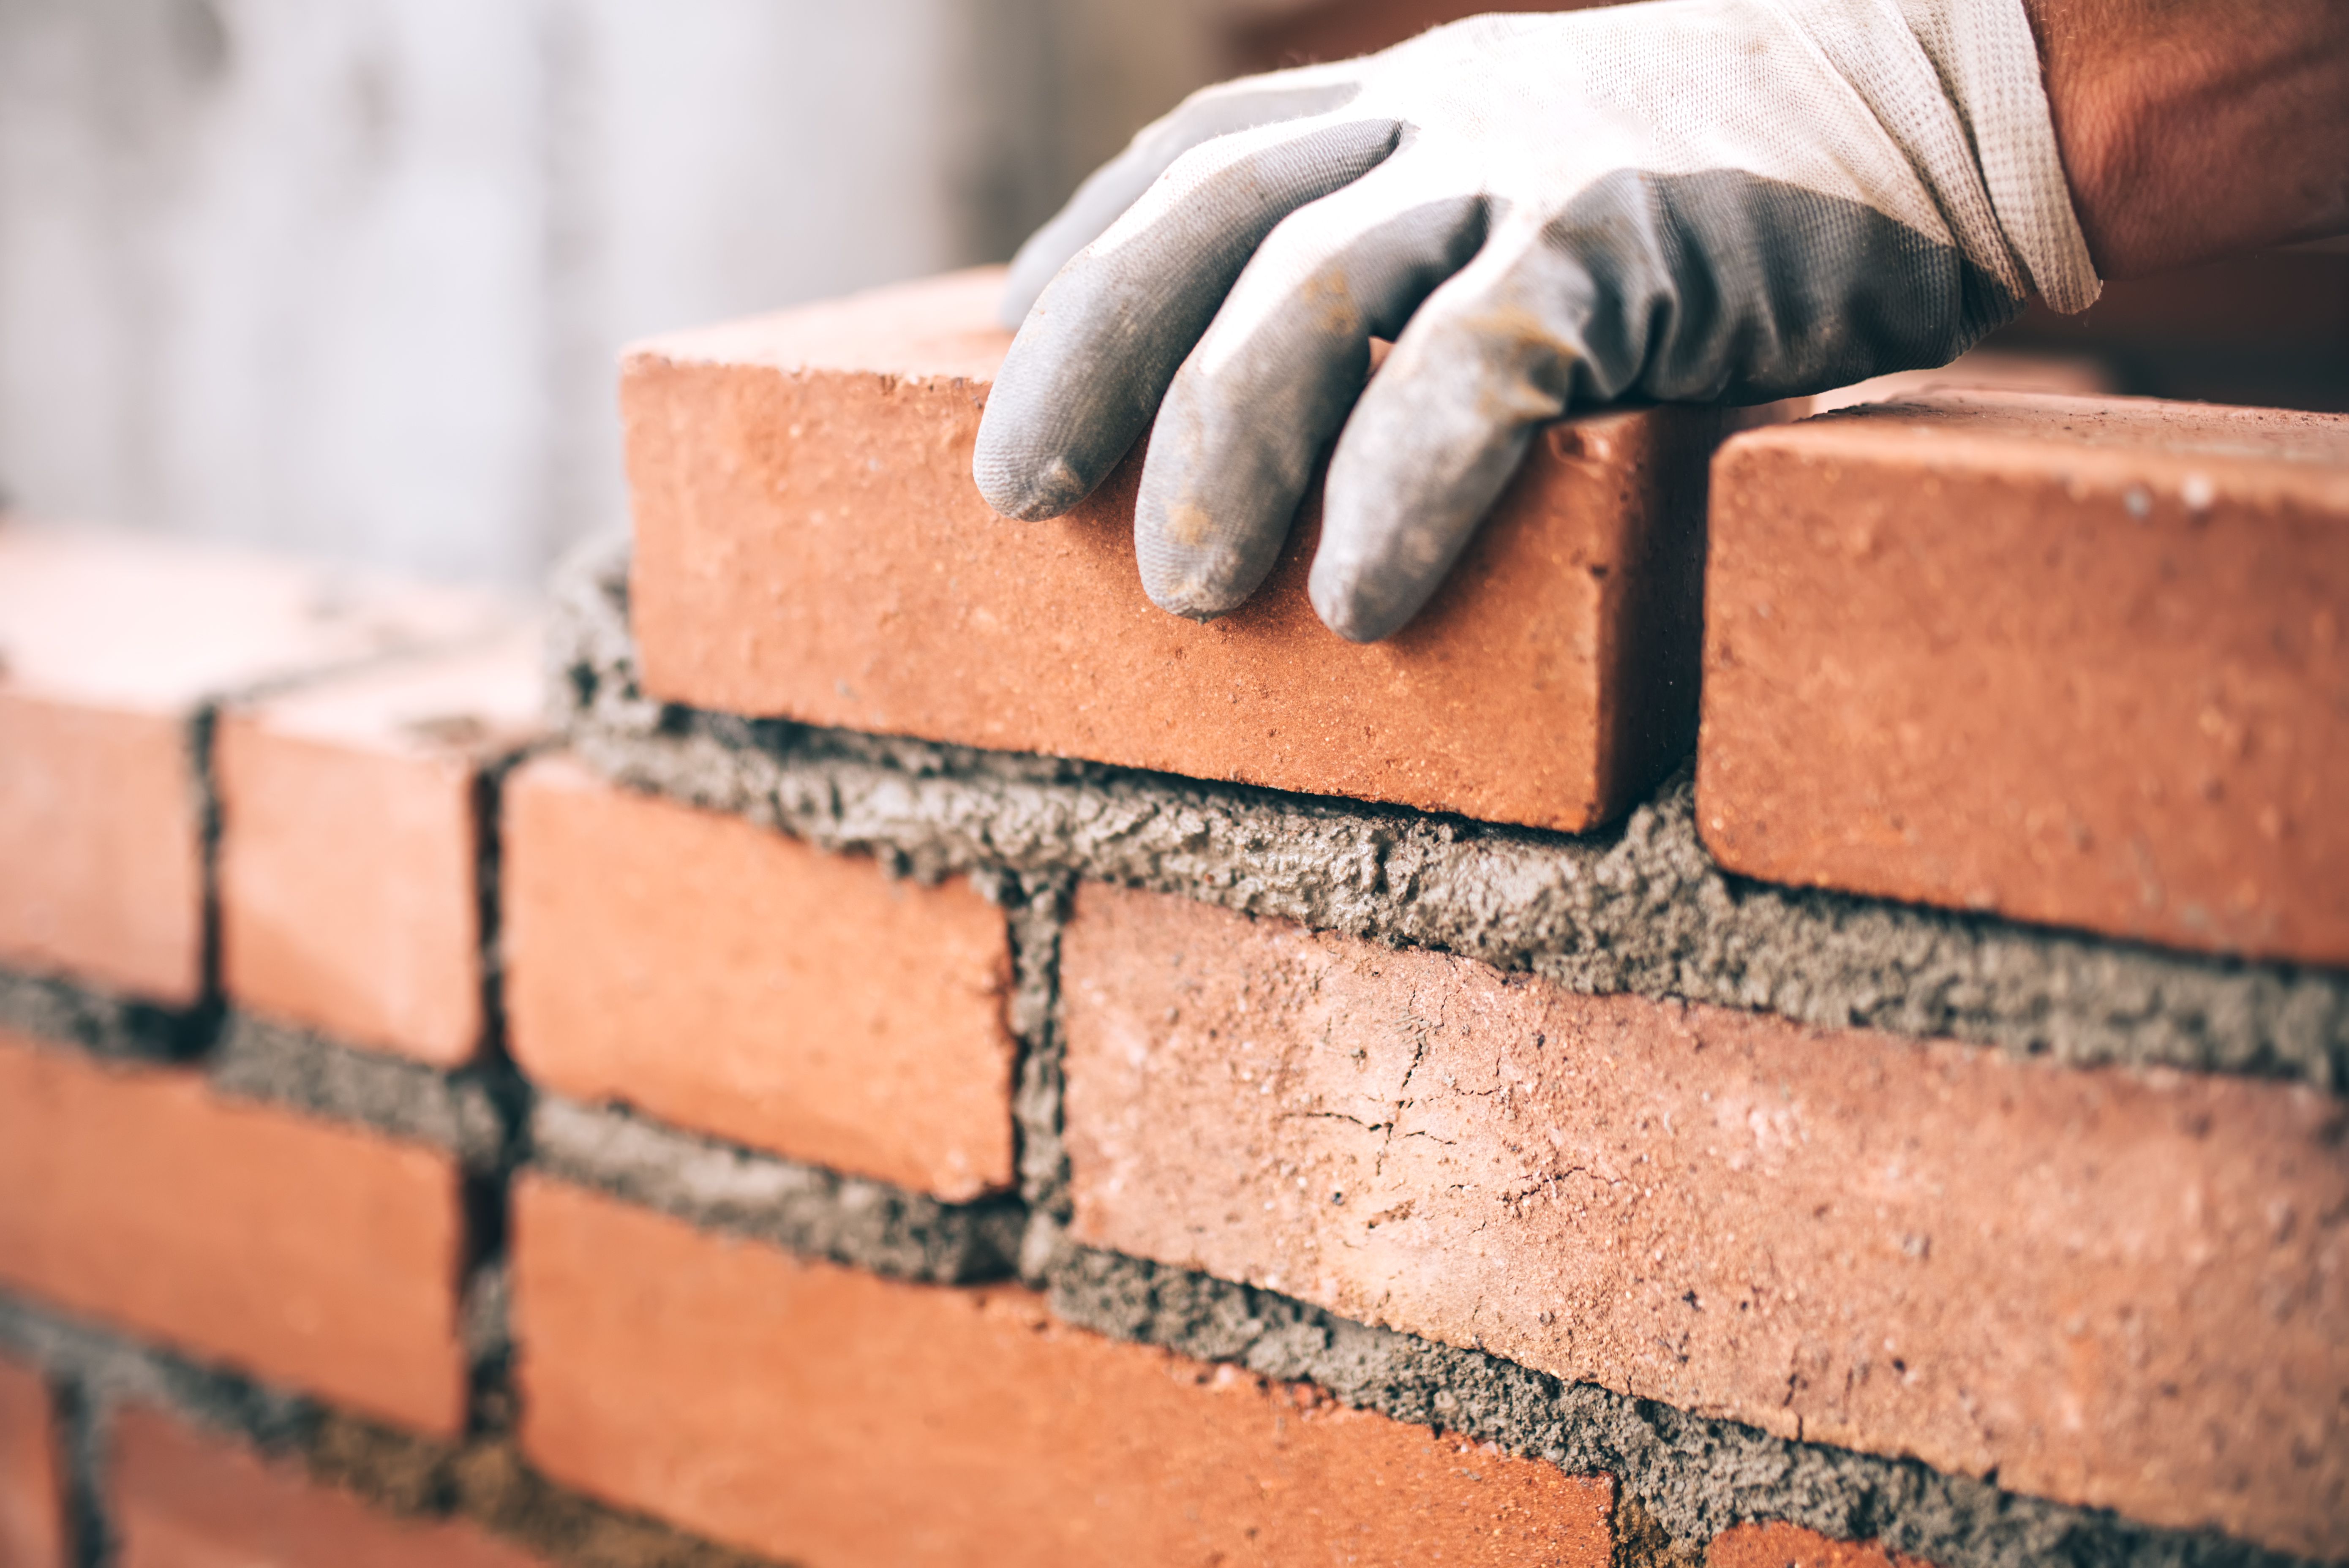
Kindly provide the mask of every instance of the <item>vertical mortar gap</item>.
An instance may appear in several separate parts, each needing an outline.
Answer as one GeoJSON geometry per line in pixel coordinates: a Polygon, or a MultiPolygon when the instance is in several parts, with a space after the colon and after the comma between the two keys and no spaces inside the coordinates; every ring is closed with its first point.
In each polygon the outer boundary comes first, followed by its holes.
{"type": "Polygon", "coordinates": [[[512,1059],[507,1038],[502,937],[502,803],[505,780],[532,753],[523,748],[486,759],[476,768],[471,785],[478,975],[481,1031],[475,1061],[460,1074],[476,1083],[497,1116],[500,1140],[493,1161],[465,1174],[462,1196],[466,1251],[463,1281],[463,1333],[469,1358],[468,1429],[478,1435],[510,1431],[518,1414],[517,1393],[512,1382],[512,1347],[509,1318],[507,1253],[511,1172],[524,1156],[532,1089],[512,1059]]]}
{"type": "Polygon", "coordinates": [[[503,975],[502,914],[502,792],[505,778],[530,755],[526,750],[504,754],[476,768],[471,790],[477,954],[482,1031],[479,1046],[481,1065],[512,1069],[506,1041],[503,975]]]}
{"type": "Polygon", "coordinates": [[[59,1466],[58,1503],[66,1538],[66,1562],[73,1568],[106,1568],[114,1561],[118,1542],[107,1511],[106,1464],[110,1430],[109,1411],[100,1392],[81,1378],[64,1377],[52,1379],[49,1386],[53,1410],[52,1445],[59,1466]]]}
{"type": "Polygon", "coordinates": [[[1005,876],[1008,935],[1014,965],[1015,987],[1009,1012],[1017,1048],[1013,1093],[1014,1166],[1030,1215],[1018,1271],[1031,1282],[1040,1280],[1066,1215],[1067,1170],[1061,1124],[1062,1059],[1059,1026],[1059,967],[1061,932],[1068,917],[1073,884],[1066,875],[1005,876]]]}
{"type": "Polygon", "coordinates": [[[218,1039],[225,1013],[222,975],[222,945],[219,866],[222,816],[215,762],[216,738],[221,710],[216,699],[201,703],[188,719],[185,728],[191,800],[197,833],[199,887],[199,968],[197,1001],[174,1033],[169,1053],[174,1060],[195,1060],[208,1054],[218,1039]]]}

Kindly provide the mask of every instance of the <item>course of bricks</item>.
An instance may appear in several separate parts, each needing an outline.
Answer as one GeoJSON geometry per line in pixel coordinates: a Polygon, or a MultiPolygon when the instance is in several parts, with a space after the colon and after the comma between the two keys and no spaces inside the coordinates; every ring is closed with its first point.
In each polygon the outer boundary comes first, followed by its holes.
{"type": "Polygon", "coordinates": [[[1898,382],[1744,428],[1676,409],[1590,420],[1541,442],[1485,549],[1507,592],[1484,622],[1468,587],[1396,649],[1353,650],[1281,599],[1218,630],[1136,614],[1114,486],[1089,513],[1047,526],[990,521],[966,495],[969,438],[1001,342],[982,275],[648,345],[625,368],[638,531],[567,567],[540,619],[480,599],[0,521],[0,1556],[46,1564],[1444,1562],[1863,1567],[2349,1561],[2349,847],[2326,803],[2349,772],[2349,420],[1898,382]]]}

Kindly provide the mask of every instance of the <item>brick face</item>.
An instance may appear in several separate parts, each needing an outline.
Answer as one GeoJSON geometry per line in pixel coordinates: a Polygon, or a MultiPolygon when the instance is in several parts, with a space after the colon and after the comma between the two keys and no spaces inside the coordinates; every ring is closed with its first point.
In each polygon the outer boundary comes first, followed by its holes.
{"type": "Polygon", "coordinates": [[[1875,1543],[1837,1542],[1802,1528],[1784,1523],[1744,1524],[1721,1533],[1707,1545],[1703,1568],[1930,1568],[1920,1560],[1889,1552],[1875,1543]]]}
{"type": "Polygon", "coordinates": [[[202,872],[187,724],[175,715],[113,712],[0,688],[0,861],[10,869],[0,887],[0,963],[37,972],[65,972],[88,982],[166,1003],[191,1004],[202,990],[202,872]]]}
{"type": "Polygon", "coordinates": [[[623,1100],[666,1120],[797,1159],[961,1200],[1013,1181],[1010,1096],[1013,1047],[1003,1015],[1011,966],[1004,914],[962,881],[930,888],[886,879],[868,858],[831,856],[740,820],[631,793],[597,780],[567,758],[543,758],[521,770],[508,787],[506,888],[512,1050],[541,1085],[583,1101],[623,1100]]]}
{"type": "Polygon", "coordinates": [[[48,1389],[37,1371],[16,1362],[0,1358],[0,1564],[7,1568],[66,1568],[65,1534],[61,1514],[63,1491],[54,1439],[53,1415],[48,1389]]]}
{"type": "Polygon", "coordinates": [[[461,1428],[466,1367],[455,1329],[461,1243],[458,1171],[446,1155],[254,1104],[221,1100],[191,1071],[111,1067],[0,1030],[0,1284],[265,1377],[329,1397],[395,1422],[439,1434],[461,1428]]]}
{"type": "Polygon", "coordinates": [[[474,633],[492,622],[495,607],[475,595],[329,579],[287,562],[98,531],[53,531],[0,522],[0,965],[61,974],[166,1003],[193,1002],[203,986],[201,848],[188,722],[214,696],[474,633]]]}
{"type": "Polygon", "coordinates": [[[222,820],[219,858],[223,985],[233,1004],[341,1038],[453,1067],[478,1049],[482,1029],[475,785],[481,766],[532,737],[540,707],[535,631],[524,630],[481,651],[411,662],[330,682],[225,716],[214,741],[222,820]]]}
{"type": "Polygon", "coordinates": [[[1605,416],[1555,428],[1535,442],[1523,471],[1428,610],[1391,642],[1356,647],[1322,628],[1306,599],[1313,507],[1264,590],[1241,611],[1203,626],[1160,613],[1142,594],[1129,536],[1137,461],[1071,516],[1037,524],[1000,520],[978,498],[968,470],[985,388],[1009,339],[990,325],[999,274],[987,270],[643,345],[625,362],[622,396],[637,531],[631,598],[646,685],[655,696],[717,709],[1384,800],[1572,830],[1614,816],[1685,752],[1693,709],[1703,469],[1719,419],[1692,408],[1605,416]]]}
{"type": "Polygon", "coordinates": [[[1982,1050],[1621,995],[1588,997],[1439,953],[1392,950],[1170,897],[1085,884],[1061,948],[1069,1144],[1079,1240],[1299,1295],[1342,1313],[1795,1437],[1922,1460],[2024,1491],[2323,1555],[2349,1550],[2349,1350],[2335,1329],[2349,1308],[2349,1178],[2341,1102],[2322,1091],[2249,1080],[2058,1068],[1982,1050]]]}
{"type": "Polygon", "coordinates": [[[114,1424],[110,1492],[119,1542],[119,1568],[532,1568],[543,1561],[465,1522],[398,1519],[375,1511],[354,1496],[312,1482],[290,1463],[271,1462],[229,1440],[197,1431],[151,1409],[132,1406],[121,1411],[114,1424]]]}
{"type": "Polygon", "coordinates": [[[1966,908],[2178,945],[2336,964],[2349,963],[2349,813],[2337,809],[2349,748],[2349,417],[2119,400],[1944,395],[1741,436],[1718,459],[1713,519],[1698,820],[1723,864],[1753,876],[1966,908]]]}
{"type": "Polygon", "coordinates": [[[1610,1486],[1331,1404],[1309,1393],[1055,1325],[1030,1294],[1014,1289],[961,1290],[895,1283],[693,1231],[682,1223],[532,1177],[518,1187],[514,1258],[527,1453],[550,1475],[604,1498],[812,1568],[854,1563],[1461,1563],[1604,1564],[1609,1558],[1610,1486]]]}

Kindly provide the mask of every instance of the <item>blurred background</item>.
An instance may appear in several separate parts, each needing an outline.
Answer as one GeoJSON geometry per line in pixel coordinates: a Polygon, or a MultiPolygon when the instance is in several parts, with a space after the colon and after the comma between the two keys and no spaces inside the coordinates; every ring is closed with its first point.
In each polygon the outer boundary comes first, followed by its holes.
{"type": "MultiPolygon", "coordinates": [[[[1388,0],[0,0],[0,493],[29,516],[118,523],[514,586],[532,585],[569,542],[624,518],[612,363],[630,337],[1005,256],[1092,167],[1193,87],[1235,71],[1363,51],[1471,10],[1555,8],[1388,0]]],[[[2108,362],[2121,389],[2349,408],[2349,254],[2288,255],[2123,294],[2087,323],[2030,322],[2016,337],[2108,362]]]]}

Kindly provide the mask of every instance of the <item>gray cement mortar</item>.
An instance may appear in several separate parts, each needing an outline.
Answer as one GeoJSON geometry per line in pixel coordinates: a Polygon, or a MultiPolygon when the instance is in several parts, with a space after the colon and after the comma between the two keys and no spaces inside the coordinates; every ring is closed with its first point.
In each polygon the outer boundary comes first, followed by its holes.
{"type": "Polygon", "coordinates": [[[1955,1037],[2077,1064],[2127,1063],[2300,1078],[2337,1090],[2349,1082],[2349,974],[2183,954],[1943,911],[1749,882],[1722,872],[1699,841],[1686,767],[1615,830],[1574,837],[1089,765],[732,717],[664,706],[641,694],[626,615],[625,540],[583,552],[557,580],[549,653],[556,725],[587,762],[624,784],[746,817],[828,849],[872,853],[895,872],[927,881],[959,872],[1093,879],[1185,894],[1245,912],[1391,943],[1446,949],[1590,993],[1625,992],[1775,1013],[1805,1023],[1955,1037]]]}
{"type": "Polygon", "coordinates": [[[351,1123],[451,1152],[471,1171],[494,1171],[507,1160],[515,1114],[510,1106],[514,1091],[492,1072],[471,1070],[448,1073],[429,1065],[354,1047],[247,1015],[167,1010],[56,979],[0,972],[0,1026],[104,1059],[203,1067],[215,1088],[229,1095],[276,1103],[314,1116],[351,1123]]]}
{"type": "Polygon", "coordinates": [[[1067,1161],[1061,1135],[1062,1058],[1057,1008],[1060,932],[1067,917],[1071,884],[1066,877],[1007,878],[996,895],[1006,907],[1014,963],[1014,985],[1007,1008],[1008,1021],[1020,1049],[1013,1100],[1021,1197],[1033,1212],[1064,1218],[1067,1208],[1067,1161]]]}
{"type": "Polygon", "coordinates": [[[443,1071],[427,1064],[351,1047],[296,1029],[239,1014],[231,1016],[208,1062],[212,1083],[224,1093],[277,1103],[312,1115],[355,1124],[452,1153],[470,1171],[496,1172],[509,1161],[514,1112],[501,1101],[508,1098],[487,1073],[443,1071]]]}
{"type": "Polygon", "coordinates": [[[0,1295],[0,1353],[36,1369],[49,1385],[56,1408],[54,1447],[61,1471],[72,1568],[102,1568],[115,1561],[120,1541],[109,1510],[108,1475],[114,1414],[125,1402],[152,1407],[274,1453],[300,1443],[315,1427],[315,1408],[306,1400],[120,1337],[88,1324],[0,1295]]]}
{"type": "Polygon", "coordinates": [[[708,1228],[774,1243],[793,1252],[905,1279],[957,1284],[999,1279],[1011,1274],[1026,1223],[1026,1209],[1015,1197],[954,1204],[878,1182],[800,1165],[644,1120],[626,1111],[541,1096],[530,1120],[531,1164],[549,1174],[708,1228]]]}
{"type": "Polygon", "coordinates": [[[264,1449],[276,1449],[299,1439],[312,1416],[309,1403],[299,1397],[272,1389],[233,1373],[203,1366],[74,1319],[0,1295],[0,1350],[38,1369],[55,1383],[74,1385],[98,1406],[135,1401],[176,1412],[209,1429],[231,1433],[264,1449]]]}
{"type": "Polygon", "coordinates": [[[1119,1338],[1158,1345],[1200,1359],[1235,1364],[1271,1378],[1315,1383],[1348,1404],[1547,1460],[1573,1473],[1609,1473],[1692,1563],[1702,1561],[1701,1543],[1739,1522],[1780,1519],[1844,1540],[1875,1540],[1946,1568],[2029,1568],[2033,1565],[2278,1568],[2299,1561],[2213,1533],[2156,1530],[2097,1511],[2066,1507],[1919,1465],[1789,1440],[1591,1386],[1572,1385],[1476,1351],[1444,1346],[1342,1318],[1291,1298],[1113,1253],[1062,1246],[1046,1266],[1053,1310],[1067,1321],[1119,1338]]]}
{"type": "Polygon", "coordinates": [[[0,970],[0,1027],[75,1047],[94,1056],[114,1059],[171,1062],[190,1060],[202,1054],[210,1043],[218,1020],[209,1009],[171,1009],[58,978],[0,970]]]}

